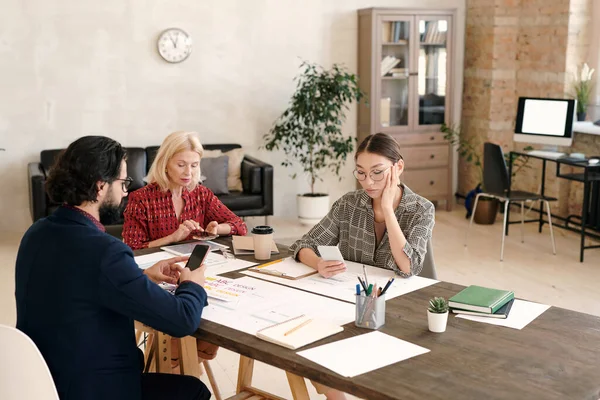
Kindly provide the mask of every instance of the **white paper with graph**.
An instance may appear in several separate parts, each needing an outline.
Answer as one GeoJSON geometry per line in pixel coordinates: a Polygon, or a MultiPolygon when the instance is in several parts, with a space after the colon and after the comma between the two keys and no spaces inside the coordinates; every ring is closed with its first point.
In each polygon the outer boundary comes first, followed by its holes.
{"type": "Polygon", "coordinates": [[[201,318],[253,335],[259,330],[304,314],[316,319],[325,320],[335,325],[343,325],[355,320],[355,305],[301,291],[295,289],[248,277],[235,279],[235,284],[244,294],[235,299],[224,301],[213,299],[209,299],[209,305],[204,308],[201,318]]]}
{"type": "MultiPolygon", "coordinates": [[[[363,277],[363,265],[355,262],[345,261],[347,267],[347,271],[329,278],[325,278],[317,274],[296,280],[291,280],[269,275],[248,271],[241,271],[242,274],[296,288],[355,303],[356,288],[356,284],[359,283],[358,276],[363,277]]],[[[381,268],[370,266],[365,266],[367,273],[369,284],[377,285],[382,288],[392,276],[396,278],[386,292],[386,301],[391,299],[420,289],[434,284],[438,282],[437,280],[416,276],[408,278],[403,278],[395,275],[393,271],[381,268]]]]}

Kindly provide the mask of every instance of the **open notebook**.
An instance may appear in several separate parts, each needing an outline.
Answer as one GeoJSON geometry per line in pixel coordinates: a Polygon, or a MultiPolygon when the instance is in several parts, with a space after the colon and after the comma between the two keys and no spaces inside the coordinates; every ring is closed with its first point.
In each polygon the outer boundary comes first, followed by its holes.
{"type": "Polygon", "coordinates": [[[343,331],[343,327],[331,323],[323,320],[311,318],[305,315],[301,315],[286,321],[261,329],[255,335],[262,339],[290,349],[295,350],[306,345],[343,331]]]}

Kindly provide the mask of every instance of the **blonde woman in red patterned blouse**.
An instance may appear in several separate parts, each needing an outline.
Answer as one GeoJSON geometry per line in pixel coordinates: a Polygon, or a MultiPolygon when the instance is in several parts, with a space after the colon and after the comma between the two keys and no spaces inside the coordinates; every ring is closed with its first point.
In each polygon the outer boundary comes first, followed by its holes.
{"type": "MultiPolygon", "coordinates": [[[[200,180],[200,160],[203,154],[203,148],[196,134],[192,132],[175,132],[166,137],[159,149],[147,177],[148,185],[131,193],[124,214],[123,241],[134,250],[149,247],[156,247],[191,239],[194,234],[205,232],[209,234],[228,235],[244,235],[248,232],[245,223],[231,211],[207,188],[198,184],[200,180]]],[[[218,346],[197,339],[198,358],[209,360],[216,357],[218,346]]],[[[171,355],[173,367],[178,366],[178,346],[173,342],[171,355]]]]}
{"type": "Polygon", "coordinates": [[[244,235],[248,232],[245,223],[231,211],[207,188],[198,184],[200,180],[200,160],[203,154],[203,148],[196,134],[192,132],[174,132],[164,140],[151,167],[147,177],[148,185],[131,193],[124,214],[123,241],[134,250],[149,247],[158,247],[181,241],[193,239],[193,235],[201,233],[224,235],[244,235]]]}

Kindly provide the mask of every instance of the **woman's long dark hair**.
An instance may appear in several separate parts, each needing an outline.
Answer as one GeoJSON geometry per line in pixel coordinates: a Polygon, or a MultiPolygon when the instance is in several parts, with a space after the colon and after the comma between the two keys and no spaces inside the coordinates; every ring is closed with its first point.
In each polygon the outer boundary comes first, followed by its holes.
{"type": "Polygon", "coordinates": [[[358,147],[355,156],[355,162],[359,155],[364,152],[368,152],[382,156],[388,159],[394,164],[403,159],[398,142],[390,135],[383,133],[376,133],[365,138],[358,147]]]}

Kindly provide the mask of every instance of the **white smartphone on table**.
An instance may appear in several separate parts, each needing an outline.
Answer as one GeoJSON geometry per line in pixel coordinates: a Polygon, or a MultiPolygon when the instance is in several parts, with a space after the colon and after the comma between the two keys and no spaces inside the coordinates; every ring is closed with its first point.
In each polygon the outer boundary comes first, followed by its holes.
{"type": "Polygon", "coordinates": [[[318,251],[322,259],[326,261],[339,261],[344,262],[344,260],[340,250],[337,246],[317,246],[318,251]]]}

